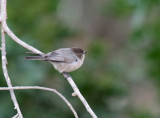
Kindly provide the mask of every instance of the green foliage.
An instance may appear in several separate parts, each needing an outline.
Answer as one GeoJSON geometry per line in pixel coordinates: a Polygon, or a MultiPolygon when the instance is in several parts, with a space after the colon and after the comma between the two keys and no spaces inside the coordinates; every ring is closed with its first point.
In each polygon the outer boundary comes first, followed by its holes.
{"type": "MultiPolygon", "coordinates": [[[[159,101],[157,101],[157,96],[159,96],[159,92],[160,78],[160,18],[159,14],[160,10],[160,0],[124,0],[92,1],[83,1],[83,7],[80,11],[82,10],[83,14],[78,21],[74,22],[71,26],[65,23],[64,19],[60,19],[59,14],[59,5],[63,3],[59,0],[9,0],[7,5],[8,19],[8,24],[16,35],[29,44],[42,51],[47,52],[63,47],[71,47],[71,46],[84,48],[87,52],[84,64],[80,69],[70,73],[82,93],[99,118],[154,118],[160,115],[153,110],[159,108],[159,101]],[[149,81],[156,88],[151,88],[147,85],[147,89],[138,89],[138,83],[145,83],[149,81]],[[150,102],[145,102],[144,98],[139,96],[144,95],[148,95],[145,99],[153,97],[150,107],[144,109],[145,105],[150,102]],[[135,108],[134,104],[142,105],[142,108],[136,107],[135,108]],[[136,94],[141,91],[141,94],[136,94]],[[131,102],[133,98],[134,103],[131,102]]],[[[36,61],[24,60],[27,50],[13,42],[7,35],[6,37],[7,47],[8,69],[13,85],[26,85],[30,86],[35,85],[50,87],[55,88],[63,94],[71,103],[77,112],[80,118],[90,118],[90,116],[82,104],[78,99],[71,96],[72,90],[61,74],[54,70],[52,66],[46,62],[36,61]]],[[[21,109],[25,118],[71,118],[74,116],[69,109],[60,98],[51,93],[34,90],[23,90],[19,91],[15,91],[21,109]]],[[[16,114],[11,100],[8,91],[0,91],[0,118],[8,118],[16,114]]],[[[0,70],[1,86],[6,86],[2,71],[0,70]]],[[[74,14],[70,14],[71,20],[74,14]]],[[[80,13],[75,10],[75,14],[80,13]]]]}
{"type": "Polygon", "coordinates": [[[151,112],[150,114],[148,110],[140,110],[136,112],[132,112],[131,115],[132,113],[132,117],[130,118],[153,118],[153,115],[152,117],[151,112]]]}
{"type": "Polygon", "coordinates": [[[129,14],[134,8],[135,7],[131,4],[129,3],[131,2],[125,1],[124,3],[124,0],[117,0],[113,1],[109,1],[111,3],[108,4],[108,0],[102,9],[104,15],[110,15],[116,17],[120,17],[129,15],[129,14]]]}

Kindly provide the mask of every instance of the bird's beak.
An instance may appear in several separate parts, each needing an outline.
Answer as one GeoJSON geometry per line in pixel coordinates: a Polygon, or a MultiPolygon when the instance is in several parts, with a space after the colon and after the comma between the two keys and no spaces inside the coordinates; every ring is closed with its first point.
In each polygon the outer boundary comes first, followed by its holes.
{"type": "Polygon", "coordinates": [[[88,51],[84,51],[83,54],[86,54],[87,52],[88,51]]]}

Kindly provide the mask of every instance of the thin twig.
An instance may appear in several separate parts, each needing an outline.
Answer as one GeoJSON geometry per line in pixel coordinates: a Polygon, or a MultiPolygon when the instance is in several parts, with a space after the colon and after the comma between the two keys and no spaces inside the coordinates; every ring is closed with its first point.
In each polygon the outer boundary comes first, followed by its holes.
{"type": "MultiPolygon", "coordinates": [[[[3,71],[8,87],[12,87],[12,85],[10,79],[8,75],[7,66],[6,67],[7,62],[6,53],[5,38],[5,33],[3,28],[6,23],[6,16],[7,18],[6,11],[6,0],[1,0],[1,26],[2,24],[1,31],[1,41],[2,39],[1,44],[2,60],[2,65],[3,71]]],[[[17,110],[19,118],[23,118],[22,114],[17,101],[15,94],[13,90],[10,90],[11,97],[14,104],[16,110],[17,110]]]]}
{"type": "MultiPolygon", "coordinates": [[[[8,87],[12,87],[11,81],[8,75],[8,73],[6,65],[7,61],[6,57],[5,44],[5,34],[3,30],[4,29],[1,29],[1,33],[2,43],[2,50],[1,48],[2,56],[2,66],[4,75],[7,83],[8,87]]],[[[10,90],[11,97],[14,104],[15,108],[16,109],[18,113],[20,118],[23,118],[22,114],[17,101],[16,98],[15,94],[13,90],[10,90]]]]}
{"type": "Polygon", "coordinates": [[[73,80],[71,76],[69,76],[64,73],[63,74],[63,75],[67,80],[71,86],[74,91],[72,94],[72,96],[77,96],[81,101],[85,107],[86,109],[90,114],[93,118],[97,118],[96,114],[95,114],[85,99],[80,92],[78,88],[73,80]]]}
{"type": "Polygon", "coordinates": [[[0,90],[17,90],[32,89],[36,89],[41,90],[54,92],[55,93],[66,103],[73,113],[75,117],[76,118],[78,118],[78,116],[76,112],[72,106],[66,98],[59,92],[55,89],[48,88],[44,87],[36,86],[16,86],[14,87],[0,87],[0,90]]]}

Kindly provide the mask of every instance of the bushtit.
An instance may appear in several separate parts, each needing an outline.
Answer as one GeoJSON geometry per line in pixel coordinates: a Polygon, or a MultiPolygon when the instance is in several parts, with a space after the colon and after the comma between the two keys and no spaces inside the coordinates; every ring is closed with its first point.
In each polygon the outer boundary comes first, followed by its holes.
{"type": "MultiPolygon", "coordinates": [[[[25,59],[36,60],[42,60],[50,62],[52,65],[53,63],[54,68],[60,72],[61,73],[66,73],[67,75],[67,72],[71,72],[81,67],[83,63],[85,57],[86,51],[84,51],[80,48],[79,48],[73,47],[75,48],[61,48],[54,51],[50,52],[46,54],[36,54],[38,56],[26,56],[25,59]]],[[[34,54],[36,53],[32,53],[34,54]]]]}

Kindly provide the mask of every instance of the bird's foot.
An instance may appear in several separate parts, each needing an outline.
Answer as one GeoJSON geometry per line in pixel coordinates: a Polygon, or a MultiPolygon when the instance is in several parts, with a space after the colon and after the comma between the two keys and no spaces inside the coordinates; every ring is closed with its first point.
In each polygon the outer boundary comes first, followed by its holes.
{"type": "Polygon", "coordinates": [[[61,74],[66,78],[71,77],[67,72],[62,72],[61,74]]]}

